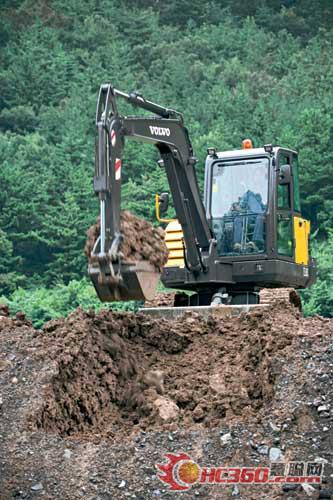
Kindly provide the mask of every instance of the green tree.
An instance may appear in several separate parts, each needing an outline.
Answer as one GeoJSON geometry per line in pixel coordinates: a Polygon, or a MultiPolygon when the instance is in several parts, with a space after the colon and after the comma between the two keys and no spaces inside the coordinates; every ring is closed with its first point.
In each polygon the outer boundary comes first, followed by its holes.
{"type": "Polygon", "coordinates": [[[317,260],[318,270],[318,274],[317,281],[311,288],[306,290],[302,293],[304,305],[304,313],[307,315],[319,314],[324,316],[333,317],[333,276],[332,263],[333,241],[333,231],[331,230],[327,241],[318,242],[313,245],[313,253],[317,260]]]}
{"type": "MultiPolygon", "coordinates": [[[[299,150],[303,209],[320,241],[325,242],[333,222],[332,161],[331,141],[332,133],[332,6],[330,0],[311,0],[200,1],[120,0],[54,0],[50,2],[35,2],[31,0],[6,1],[0,5],[0,87],[0,146],[1,168],[0,175],[1,293],[9,294],[15,286],[52,286],[59,282],[62,286],[81,279],[86,267],[83,251],[85,232],[98,213],[98,203],[92,189],[94,154],[94,121],[97,92],[101,83],[110,81],[119,89],[141,91],[147,98],[183,112],[198,161],[197,172],[201,188],[203,184],[206,150],[210,145],[222,150],[238,148],[245,137],[251,137],[256,146],[271,142],[299,150]]],[[[154,194],[168,189],[165,172],[156,166],[157,152],[153,147],[127,141],[123,164],[123,206],[154,222],[154,194]]],[[[120,104],[120,111],[129,115],[133,110],[127,104],[120,104]]]]}
{"type": "Polygon", "coordinates": [[[14,291],[16,287],[24,282],[24,276],[19,275],[15,270],[17,269],[19,259],[13,255],[13,246],[12,242],[8,239],[5,232],[0,229],[0,294],[8,294],[14,291]]]}

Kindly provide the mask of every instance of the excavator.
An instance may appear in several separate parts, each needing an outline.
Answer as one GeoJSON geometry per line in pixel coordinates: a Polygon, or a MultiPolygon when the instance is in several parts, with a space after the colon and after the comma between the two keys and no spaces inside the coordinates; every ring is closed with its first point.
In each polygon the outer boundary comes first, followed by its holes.
{"type": "Polygon", "coordinates": [[[197,162],[182,114],[147,100],[138,92],[126,93],[118,90],[110,84],[102,84],[99,92],[96,115],[96,152],[94,190],[99,199],[100,209],[100,234],[92,251],[93,258],[87,270],[101,301],[126,300],[152,300],[160,277],[165,287],[177,290],[175,302],[176,308],[208,309],[216,305],[242,307],[259,305],[260,289],[285,287],[304,288],[311,286],[316,278],[316,261],[311,257],[309,248],[310,222],[301,215],[298,173],[298,156],[295,150],[269,144],[254,148],[250,139],[243,140],[242,149],[220,152],[214,147],[208,148],[205,164],[204,195],[202,200],[198,185],[195,166],[197,162]],[[165,231],[165,241],[169,251],[169,257],[161,275],[146,261],[134,263],[123,262],[120,248],[123,238],[120,227],[122,155],[127,138],[152,144],[159,150],[158,164],[165,170],[176,216],[175,220],[166,220],[161,217],[168,210],[169,194],[163,193],[155,198],[158,220],[168,222],[165,231]],[[119,98],[133,106],[150,112],[150,116],[144,115],[124,116],[118,112],[119,98]]]}

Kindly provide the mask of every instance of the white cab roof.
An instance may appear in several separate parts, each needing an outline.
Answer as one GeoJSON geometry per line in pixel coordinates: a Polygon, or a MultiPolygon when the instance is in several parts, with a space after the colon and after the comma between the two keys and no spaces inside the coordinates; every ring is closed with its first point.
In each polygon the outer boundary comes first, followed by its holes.
{"type": "MultiPolygon", "coordinates": [[[[267,154],[264,148],[250,148],[248,149],[244,149],[234,150],[219,152],[216,153],[218,157],[222,159],[227,158],[253,156],[263,155],[267,155],[267,154]]],[[[273,148],[273,152],[275,153],[280,149],[285,149],[278,146],[274,147],[273,148]]],[[[293,150],[291,150],[287,149],[292,152],[297,153],[293,150]]]]}

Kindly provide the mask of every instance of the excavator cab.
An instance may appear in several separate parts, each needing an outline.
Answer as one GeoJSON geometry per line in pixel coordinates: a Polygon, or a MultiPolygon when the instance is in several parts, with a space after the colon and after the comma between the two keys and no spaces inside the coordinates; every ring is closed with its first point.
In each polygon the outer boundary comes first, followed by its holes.
{"type": "MultiPolygon", "coordinates": [[[[209,148],[205,166],[204,203],[208,221],[215,237],[219,268],[223,266],[231,271],[233,283],[226,283],[219,289],[226,293],[231,303],[258,302],[258,289],[265,287],[289,287],[302,288],[310,286],[314,282],[316,272],[314,260],[310,256],[309,242],[310,232],[310,222],[302,217],[300,202],[297,153],[289,149],[267,145],[262,148],[253,148],[251,142],[246,140],[244,149],[217,153],[214,148],[209,148]]],[[[162,280],[166,286],[173,286],[186,265],[179,260],[181,233],[172,239],[175,234],[175,222],[166,228],[166,242],[172,241],[169,257],[162,280]],[[178,272],[173,264],[178,257],[178,272]]],[[[203,288],[194,299],[200,304],[205,304],[213,297],[203,288]]]]}
{"type": "MultiPolygon", "coordinates": [[[[298,157],[296,151],[269,145],[262,148],[248,148],[237,151],[220,153],[216,159],[208,158],[206,164],[206,180],[205,201],[207,217],[211,224],[217,241],[218,255],[223,258],[246,259],[256,256],[258,258],[271,258],[306,266],[310,264],[309,246],[310,222],[303,218],[301,214],[298,171],[298,157]]],[[[307,271],[303,269],[302,274],[307,278],[307,271]]]]}

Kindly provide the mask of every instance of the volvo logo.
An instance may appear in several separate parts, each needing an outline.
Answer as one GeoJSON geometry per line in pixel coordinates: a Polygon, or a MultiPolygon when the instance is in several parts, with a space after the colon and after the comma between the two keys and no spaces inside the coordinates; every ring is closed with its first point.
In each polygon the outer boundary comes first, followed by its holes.
{"type": "Polygon", "coordinates": [[[168,128],[159,127],[155,126],[150,126],[150,131],[152,135],[161,136],[165,136],[169,137],[170,135],[170,129],[168,128]]]}

